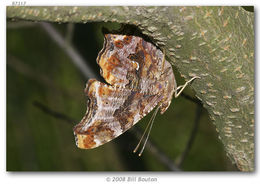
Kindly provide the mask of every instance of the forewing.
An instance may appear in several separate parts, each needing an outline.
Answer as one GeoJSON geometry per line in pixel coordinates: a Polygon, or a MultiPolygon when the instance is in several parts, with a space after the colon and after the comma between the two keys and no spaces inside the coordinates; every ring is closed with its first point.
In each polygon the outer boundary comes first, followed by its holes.
{"type": "Polygon", "coordinates": [[[128,84],[131,83],[127,77],[131,74],[130,73],[135,71],[138,67],[138,64],[130,60],[128,57],[130,54],[135,53],[136,43],[141,39],[138,37],[136,37],[120,35],[106,34],[105,36],[105,40],[103,48],[100,52],[97,59],[97,63],[98,63],[101,69],[101,75],[105,78],[106,82],[112,85],[123,87],[128,84]]]}

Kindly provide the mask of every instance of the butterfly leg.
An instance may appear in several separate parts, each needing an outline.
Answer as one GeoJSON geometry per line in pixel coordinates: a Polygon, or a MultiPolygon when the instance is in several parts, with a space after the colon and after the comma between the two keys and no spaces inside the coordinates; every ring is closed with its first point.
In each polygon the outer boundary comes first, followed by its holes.
{"type": "Polygon", "coordinates": [[[163,54],[162,67],[162,72],[164,70],[165,60],[165,49],[163,49],[163,54]]]}
{"type": "Polygon", "coordinates": [[[201,78],[197,76],[195,76],[192,78],[183,85],[179,86],[175,89],[175,98],[177,98],[183,91],[189,83],[191,83],[194,79],[201,78]]]}

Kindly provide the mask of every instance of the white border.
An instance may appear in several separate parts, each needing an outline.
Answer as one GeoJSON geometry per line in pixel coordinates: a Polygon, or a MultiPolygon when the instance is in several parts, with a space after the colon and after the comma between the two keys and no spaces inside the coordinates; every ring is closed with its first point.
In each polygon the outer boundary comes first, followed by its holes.
{"type": "MultiPolygon", "coordinates": [[[[1,24],[0,35],[1,39],[0,46],[0,56],[1,60],[0,75],[0,111],[1,125],[2,127],[0,137],[1,135],[1,149],[0,153],[1,159],[1,173],[0,175],[1,185],[24,185],[28,186],[33,185],[41,186],[52,185],[93,185],[104,184],[108,185],[129,184],[143,185],[146,183],[138,182],[107,182],[105,178],[116,176],[128,176],[157,177],[158,181],[154,183],[152,182],[146,182],[150,184],[175,185],[193,185],[191,186],[200,185],[215,185],[219,186],[220,184],[229,185],[237,185],[235,186],[244,185],[254,185],[258,182],[259,174],[257,170],[259,165],[257,160],[256,172],[251,174],[247,173],[233,173],[199,172],[190,173],[148,172],[137,172],[133,173],[129,172],[117,173],[118,172],[92,173],[87,172],[82,174],[78,172],[70,173],[63,172],[57,173],[9,173],[6,172],[6,6],[11,6],[13,1],[7,0],[5,1],[0,1],[0,26],[1,24]]],[[[172,1],[156,0],[133,0],[129,1],[124,4],[120,1],[116,0],[101,1],[67,0],[38,1],[26,0],[26,5],[42,6],[43,5],[93,5],[97,6],[106,5],[197,5],[195,4],[204,5],[255,5],[255,10],[256,30],[255,34],[257,35],[258,25],[258,0],[247,1],[235,0],[220,0],[212,2],[201,0],[194,1],[176,0],[172,1]]],[[[257,46],[259,36],[258,38],[256,35],[256,61],[258,56],[259,50],[257,46]]],[[[259,65],[256,65],[256,82],[260,81],[257,75],[259,65]]],[[[256,140],[256,148],[259,149],[259,144],[256,140]]],[[[259,115],[258,109],[255,115],[259,115]]],[[[256,117],[256,127],[258,120],[256,117]]],[[[258,130],[256,134],[260,134],[258,130]]],[[[256,109],[258,104],[257,102],[256,109]]]]}
{"type": "MultiPolygon", "coordinates": [[[[97,1],[89,0],[73,0],[75,1],[67,0],[54,0],[50,1],[36,0],[22,0],[17,2],[26,2],[26,6],[58,6],[74,6],[78,5],[99,6],[105,6],[109,5],[113,6],[118,5],[130,6],[135,5],[158,5],[156,6],[171,5],[180,6],[185,5],[190,6],[199,5],[204,6],[202,5],[208,6],[213,5],[217,6],[222,5],[232,6],[251,5],[256,5],[258,1],[256,0],[247,0],[249,1],[241,0],[220,0],[216,1],[200,0],[131,0],[127,1],[117,0],[95,0],[97,1]]],[[[8,6],[12,5],[13,0],[5,0],[5,2],[0,2],[8,6]]]]}

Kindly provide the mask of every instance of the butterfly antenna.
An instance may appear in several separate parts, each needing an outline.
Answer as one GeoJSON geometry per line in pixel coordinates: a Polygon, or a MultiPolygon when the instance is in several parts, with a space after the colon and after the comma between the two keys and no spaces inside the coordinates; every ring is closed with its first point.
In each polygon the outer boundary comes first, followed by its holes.
{"type": "MultiPolygon", "coordinates": [[[[145,135],[147,130],[153,121],[158,111],[159,107],[158,107],[153,114],[145,129],[145,130],[141,138],[138,143],[133,152],[134,152],[135,154],[138,149],[145,135]]],[[[149,130],[151,130],[150,128],[149,130]]]]}
{"type": "Polygon", "coordinates": [[[137,151],[139,147],[146,132],[148,128],[148,127],[150,124],[151,118],[145,129],[145,131],[144,131],[142,136],[137,145],[133,151],[133,153],[137,153],[135,152],[137,151]]]}
{"type": "Polygon", "coordinates": [[[157,114],[160,107],[157,107],[154,113],[153,114],[153,115],[150,121],[151,121],[148,133],[142,148],[139,154],[137,155],[140,156],[141,156],[143,152],[147,142],[152,128],[154,121],[155,118],[157,114]]]}

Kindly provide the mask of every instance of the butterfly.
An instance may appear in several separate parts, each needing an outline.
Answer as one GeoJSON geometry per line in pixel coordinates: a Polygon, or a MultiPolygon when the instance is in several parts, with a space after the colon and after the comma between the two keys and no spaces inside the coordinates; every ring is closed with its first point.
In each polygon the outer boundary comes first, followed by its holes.
{"type": "MultiPolygon", "coordinates": [[[[135,125],[140,120],[155,108],[156,109],[144,133],[145,134],[149,127],[148,137],[151,130],[153,121],[159,109],[162,115],[170,105],[173,96],[178,97],[183,90],[191,81],[198,77],[194,77],[183,85],[178,87],[174,75],[171,64],[166,60],[163,52],[151,43],[146,41],[141,37],[129,35],[111,34],[105,34],[105,39],[103,49],[98,53],[97,62],[101,69],[101,74],[107,83],[103,83],[91,78],[86,85],[85,92],[88,98],[87,105],[87,109],[86,113],[80,122],[74,128],[74,133],[77,147],[84,149],[92,149],[104,144],[114,139],[135,125]]],[[[144,135],[143,135],[134,152],[137,150],[144,135]]],[[[144,151],[142,149],[139,155],[144,151]]],[[[144,144],[147,142],[147,137],[144,144]]]]}

